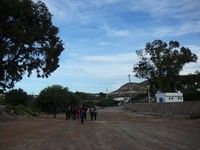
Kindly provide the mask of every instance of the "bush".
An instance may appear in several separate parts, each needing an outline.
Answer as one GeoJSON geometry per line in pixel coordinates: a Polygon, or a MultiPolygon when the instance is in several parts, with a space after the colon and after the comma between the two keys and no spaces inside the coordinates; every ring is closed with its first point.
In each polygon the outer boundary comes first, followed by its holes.
{"type": "Polygon", "coordinates": [[[65,88],[59,85],[55,85],[48,87],[42,90],[39,95],[37,99],[37,104],[41,109],[42,111],[47,112],[52,112],[53,109],[53,112],[57,112],[57,110],[59,110],[61,111],[65,109],[63,108],[67,106],[65,105],[70,105],[70,104],[73,99],[74,98],[72,93],[69,90],[68,92],[68,88],[65,88]]]}
{"type": "Polygon", "coordinates": [[[16,106],[7,106],[8,109],[11,110],[14,114],[22,116],[24,115],[28,116],[32,116],[36,117],[39,116],[40,112],[35,106],[29,106],[20,105],[16,106]]]}
{"type": "Polygon", "coordinates": [[[117,104],[117,102],[112,100],[113,99],[103,99],[99,102],[99,106],[104,107],[116,106],[117,104]]]}
{"type": "Polygon", "coordinates": [[[193,91],[187,92],[183,94],[184,101],[200,101],[200,92],[195,90],[193,91]]]}
{"type": "Polygon", "coordinates": [[[83,100],[82,105],[87,107],[88,108],[94,107],[95,105],[94,101],[88,100],[85,101],[84,102],[83,100]]]}
{"type": "Polygon", "coordinates": [[[9,91],[6,95],[5,100],[6,104],[13,105],[11,106],[16,106],[21,104],[25,104],[28,97],[26,92],[21,89],[16,89],[9,91]]]}

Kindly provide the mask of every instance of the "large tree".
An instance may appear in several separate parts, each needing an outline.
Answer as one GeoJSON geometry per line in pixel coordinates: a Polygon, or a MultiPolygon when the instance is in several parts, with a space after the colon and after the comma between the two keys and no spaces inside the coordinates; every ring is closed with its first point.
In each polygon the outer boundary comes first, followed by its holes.
{"type": "Polygon", "coordinates": [[[24,74],[31,75],[34,70],[38,77],[47,77],[54,71],[59,67],[59,56],[63,50],[63,43],[57,35],[59,29],[52,24],[52,16],[43,2],[39,1],[35,3],[31,0],[0,0],[0,64],[0,89],[4,89],[13,87],[16,82],[21,80],[24,74]]]}
{"type": "Polygon", "coordinates": [[[18,105],[22,104],[23,105],[25,104],[28,98],[27,93],[21,89],[14,89],[10,91],[6,94],[5,101],[7,104],[15,106],[18,105]]]}
{"type": "Polygon", "coordinates": [[[48,87],[42,90],[39,95],[37,99],[37,103],[43,111],[50,109],[53,111],[55,118],[56,116],[56,109],[58,109],[59,108],[60,110],[67,106],[68,105],[70,105],[72,100],[72,94],[69,90],[68,92],[68,88],[65,88],[59,85],[54,85],[49,87],[48,87]]]}
{"type": "Polygon", "coordinates": [[[156,90],[167,91],[174,91],[175,89],[176,80],[180,72],[183,68],[184,65],[191,62],[196,62],[197,60],[197,56],[191,52],[190,48],[180,47],[179,42],[175,41],[170,41],[169,44],[160,40],[154,40],[156,41],[146,43],[145,48],[140,50],[137,50],[136,52],[140,59],[138,63],[134,65],[133,72],[135,72],[136,77],[138,77],[148,79],[151,85],[155,85],[156,90]]]}

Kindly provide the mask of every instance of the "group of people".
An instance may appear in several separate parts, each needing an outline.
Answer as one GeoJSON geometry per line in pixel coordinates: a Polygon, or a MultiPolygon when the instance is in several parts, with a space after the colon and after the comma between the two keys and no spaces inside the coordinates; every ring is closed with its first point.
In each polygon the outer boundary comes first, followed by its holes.
{"type": "MultiPolygon", "coordinates": [[[[80,118],[81,119],[81,123],[85,123],[84,122],[85,119],[86,121],[87,117],[88,108],[86,107],[70,106],[67,106],[65,112],[66,116],[66,120],[69,120],[71,117],[71,119],[76,120],[80,118]]],[[[90,119],[92,120],[96,120],[97,118],[97,111],[96,107],[93,107],[89,108],[90,119]]]]}

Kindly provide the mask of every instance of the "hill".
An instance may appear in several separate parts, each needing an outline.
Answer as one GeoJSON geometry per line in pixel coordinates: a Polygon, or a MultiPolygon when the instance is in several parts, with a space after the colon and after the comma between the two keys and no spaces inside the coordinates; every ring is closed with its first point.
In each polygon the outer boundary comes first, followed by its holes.
{"type": "Polygon", "coordinates": [[[147,81],[146,81],[139,83],[135,83],[133,82],[127,83],[123,85],[118,89],[117,90],[110,93],[108,94],[115,97],[124,96],[129,96],[130,91],[131,91],[131,95],[134,96],[139,95],[137,94],[147,93],[147,81]]]}

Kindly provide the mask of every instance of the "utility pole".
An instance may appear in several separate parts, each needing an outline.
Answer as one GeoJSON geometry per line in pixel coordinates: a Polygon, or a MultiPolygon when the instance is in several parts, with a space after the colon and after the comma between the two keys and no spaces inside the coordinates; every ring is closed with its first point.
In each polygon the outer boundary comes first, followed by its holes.
{"type": "Polygon", "coordinates": [[[108,88],[106,88],[106,97],[108,100],[108,88]]]}
{"type": "Polygon", "coordinates": [[[150,104],[150,85],[147,85],[148,95],[148,101],[150,104]]]}
{"type": "Polygon", "coordinates": [[[128,77],[129,81],[129,101],[131,101],[131,78],[130,80],[131,76],[129,73],[128,77]]]}

